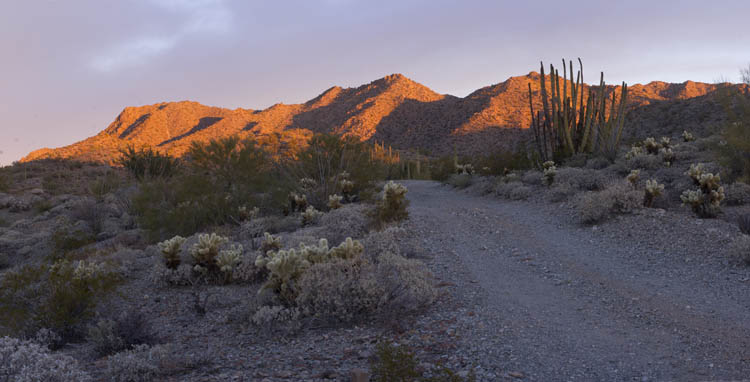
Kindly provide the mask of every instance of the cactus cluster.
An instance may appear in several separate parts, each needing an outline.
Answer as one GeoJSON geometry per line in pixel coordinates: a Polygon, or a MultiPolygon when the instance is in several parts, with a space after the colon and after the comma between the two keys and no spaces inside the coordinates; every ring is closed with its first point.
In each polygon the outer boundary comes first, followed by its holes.
{"type": "Polygon", "coordinates": [[[237,265],[241,263],[242,259],[242,255],[243,249],[242,245],[233,245],[227,249],[221,250],[215,260],[216,264],[220,271],[228,275],[230,275],[237,265]]]}
{"type": "Polygon", "coordinates": [[[547,161],[542,164],[543,168],[543,177],[544,181],[547,186],[551,186],[554,182],[555,177],[557,173],[557,169],[553,161],[547,161]]]}
{"type": "Polygon", "coordinates": [[[682,134],[683,141],[686,142],[691,142],[695,140],[695,138],[692,133],[691,133],[686,130],[684,130],[682,134]]]}
{"type": "Polygon", "coordinates": [[[161,252],[164,258],[166,267],[170,269],[177,269],[181,262],[179,254],[180,254],[182,244],[187,240],[180,236],[176,236],[168,240],[158,243],[157,245],[161,252]]]}
{"type": "Polygon", "coordinates": [[[306,195],[294,192],[290,192],[288,198],[290,206],[290,212],[303,211],[308,207],[308,203],[306,195]]]}
{"type": "Polygon", "coordinates": [[[659,155],[666,166],[671,166],[677,157],[673,151],[673,146],[669,137],[663,137],[657,142],[655,138],[651,137],[647,137],[640,145],[634,145],[626,155],[626,159],[632,159],[642,155],[659,155]]]}
{"type": "Polygon", "coordinates": [[[330,195],[329,196],[329,197],[327,205],[330,209],[337,209],[342,207],[342,203],[340,202],[344,199],[341,195],[334,194],[330,195]]]}
{"type": "Polygon", "coordinates": [[[457,174],[467,175],[471,175],[475,172],[472,164],[457,164],[456,163],[455,168],[457,174]]]}
{"type": "Polygon", "coordinates": [[[636,169],[630,171],[629,175],[627,175],[626,179],[635,189],[637,186],[637,184],[640,178],[640,170],[636,169]]]}
{"type": "Polygon", "coordinates": [[[303,226],[312,224],[320,218],[323,214],[323,212],[317,210],[312,206],[308,206],[305,211],[301,213],[301,221],[303,226]]]}
{"type": "Polygon", "coordinates": [[[359,241],[348,238],[337,247],[330,248],[326,239],[320,239],[317,245],[306,245],[302,242],[298,249],[294,249],[271,251],[257,257],[255,263],[256,267],[266,269],[269,273],[269,277],[262,290],[272,290],[288,302],[292,302],[296,296],[295,284],[306,270],[314,264],[326,262],[336,259],[352,259],[360,256],[365,249],[359,241]]]}
{"type": "Polygon", "coordinates": [[[643,205],[648,208],[652,207],[654,202],[655,198],[662,195],[664,190],[664,185],[657,182],[659,181],[652,179],[646,180],[643,205]]]}
{"type": "Polygon", "coordinates": [[[280,238],[271,234],[267,232],[264,232],[264,238],[261,244],[260,249],[263,254],[267,253],[269,251],[279,250],[282,246],[280,238]]]}
{"type": "Polygon", "coordinates": [[[238,208],[238,216],[240,221],[248,221],[256,218],[260,213],[260,211],[258,207],[249,208],[246,206],[241,206],[239,207],[238,208]]]}
{"type": "Polygon", "coordinates": [[[693,181],[694,185],[698,187],[696,190],[687,190],[682,193],[681,198],[683,205],[690,206],[693,211],[700,217],[708,218],[709,217],[715,217],[720,211],[721,202],[725,199],[724,189],[720,184],[721,180],[719,174],[707,173],[702,164],[693,164],[685,174],[689,176],[693,181]]]}
{"type": "Polygon", "coordinates": [[[311,178],[304,178],[300,179],[300,185],[301,189],[307,191],[314,190],[318,185],[317,181],[311,178]]]}

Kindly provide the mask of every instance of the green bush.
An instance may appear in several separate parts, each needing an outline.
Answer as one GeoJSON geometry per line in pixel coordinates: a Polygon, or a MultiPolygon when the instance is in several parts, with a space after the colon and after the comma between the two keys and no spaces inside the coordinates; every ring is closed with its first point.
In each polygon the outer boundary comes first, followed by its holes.
{"type": "Polygon", "coordinates": [[[431,179],[436,181],[443,182],[447,181],[455,172],[455,157],[444,156],[433,160],[429,162],[429,167],[431,179]]]}
{"type": "Polygon", "coordinates": [[[406,345],[395,345],[391,342],[385,341],[377,343],[375,354],[370,363],[373,382],[469,382],[476,381],[476,377],[473,370],[464,378],[448,368],[438,366],[434,369],[430,371],[431,376],[425,377],[412,350],[406,345]]]}
{"type": "Polygon", "coordinates": [[[508,172],[516,170],[526,170],[532,168],[532,162],[530,161],[526,152],[521,150],[514,151],[510,150],[502,150],[477,159],[474,161],[474,167],[482,170],[483,175],[492,175],[497,176],[506,175],[508,172]]]}
{"type": "Polygon", "coordinates": [[[95,308],[104,297],[114,290],[119,282],[119,277],[101,264],[83,261],[72,263],[68,261],[60,261],[50,265],[28,266],[5,273],[0,283],[0,316],[5,317],[0,323],[0,330],[6,334],[15,334],[28,335],[41,328],[49,328],[61,336],[63,340],[71,339],[80,334],[81,324],[94,315],[95,308]]]}
{"type": "Polygon", "coordinates": [[[722,173],[729,181],[742,181],[746,183],[750,183],[750,94],[738,92],[734,92],[729,89],[725,89],[726,94],[724,100],[728,118],[728,124],[723,128],[721,141],[716,147],[716,153],[720,162],[725,169],[722,173]]]}
{"type": "Polygon", "coordinates": [[[137,151],[134,147],[130,146],[125,149],[120,151],[121,155],[116,164],[122,165],[139,181],[156,178],[169,178],[177,172],[178,164],[177,160],[169,155],[160,153],[149,148],[143,148],[137,151]]]}

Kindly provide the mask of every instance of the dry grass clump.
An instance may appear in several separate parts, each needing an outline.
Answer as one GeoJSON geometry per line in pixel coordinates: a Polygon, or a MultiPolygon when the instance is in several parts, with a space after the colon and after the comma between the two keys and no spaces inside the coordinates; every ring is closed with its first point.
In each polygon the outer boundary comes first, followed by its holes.
{"type": "Polygon", "coordinates": [[[587,192],[579,196],[576,202],[577,210],[581,221],[588,224],[601,222],[616,214],[620,214],[629,213],[640,207],[642,202],[642,193],[633,189],[630,185],[623,182],[619,182],[613,184],[598,192],[587,192]]]}

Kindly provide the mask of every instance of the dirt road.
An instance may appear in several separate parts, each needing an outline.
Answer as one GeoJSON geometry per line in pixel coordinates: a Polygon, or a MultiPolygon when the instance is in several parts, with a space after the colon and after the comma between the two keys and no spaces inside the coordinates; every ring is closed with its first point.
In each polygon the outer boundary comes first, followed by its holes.
{"type": "MultiPolygon", "coordinates": [[[[603,235],[597,230],[572,223],[553,210],[557,206],[505,201],[469,195],[434,182],[406,181],[409,190],[411,225],[423,239],[426,252],[434,255],[433,266],[444,267],[443,276],[456,285],[456,295],[467,295],[466,287],[478,290],[473,307],[479,324],[461,334],[462,347],[476,357],[478,365],[498,371],[498,379],[507,378],[510,369],[514,378],[543,381],[659,381],[740,380],[750,377],[750,284],[747,270],[738,270],[715,261],[695,261],[701,254],[665,251],[666,245],[636,245],[638,235],[643,235],[643,227],[627,227],[627,218],[622,228],[633,240],[623,240],[603,235]]],[[[678,237],[663,240],[683,240],[678,237]]]]}

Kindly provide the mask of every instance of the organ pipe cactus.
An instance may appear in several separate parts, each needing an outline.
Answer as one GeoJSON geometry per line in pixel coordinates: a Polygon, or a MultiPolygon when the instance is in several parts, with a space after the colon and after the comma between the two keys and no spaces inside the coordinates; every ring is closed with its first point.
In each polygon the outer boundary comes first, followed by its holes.
{"type": "Polygon", "coordinates": [[[610,107],[607,111],[608,97],[602,71],[599,87],[590,89],[584,103],[583,69],[582,62],[579,58],[579,71],[574,79],[573,62],[569,62],[570,79],[567,75],[566,61],[563,59],[563,85],[561,90],[559,73],[551,64],[549,79],[551,90],[547,90],[544,63],[541,64],[540,91],[542,110],[535,112],[533,105],[533,96],[531,84],[528,84],[529,94],[529,104],[532,117],[532,128],[537,150],[542,161],[549,161],[560,155],[567,156],[580,153],[598,152],[611,160],[615,158],[624,125],[625,108],[628,93],[627,84],[622,83],[620,99],[616,98],[616,93],[612,93],[610,107]],[[570,81],[570,93],[567,89],[570,81]]]}

